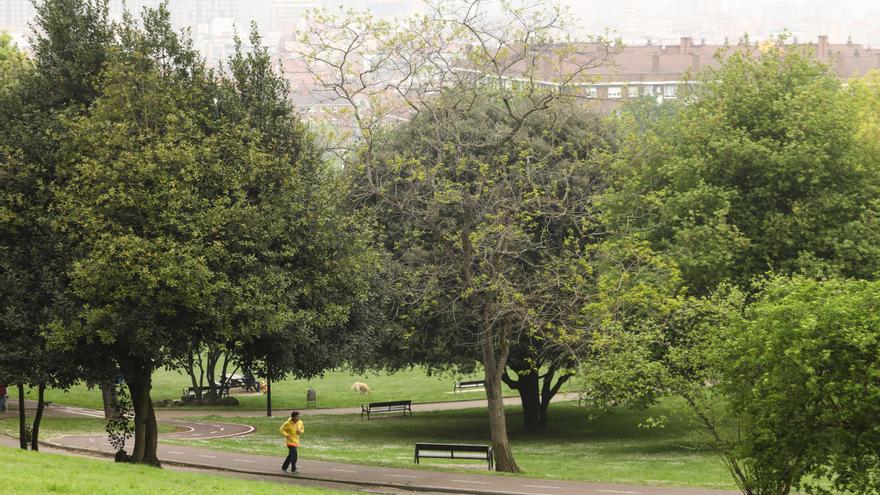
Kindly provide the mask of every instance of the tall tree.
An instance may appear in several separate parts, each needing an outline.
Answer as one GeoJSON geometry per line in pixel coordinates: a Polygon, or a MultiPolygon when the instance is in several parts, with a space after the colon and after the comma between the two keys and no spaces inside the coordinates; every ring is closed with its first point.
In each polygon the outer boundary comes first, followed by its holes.
{"type": "MultiPolygon", "coordinates": [[[[628,224],[679,265],[690,297],[673,297],[663,333],[628,332],[621,345],[607,347],[608,361],[588,375],[609,395],[627,396],[620,389],[637,391],[626,398],[639,400],[670,392],[682,395],[713,437],[733,477],[746,494],[787,493],[805,450],[782,440],[805,429],[796,420],[776,424],[793,430],[765,436],[764,426],[738,414],[719,414],[718,399],[756,392],[744,385],[761,381],[743,368],[769,372],[770,360],[787,361],[784,356],[765,355],[753,362],[734,363],[732,356],[714,359],[745,327],[731,322],[741,321],[743,309],[759,295],[768,273],[822,278],[840,276],[871,279],[876,276],[880,254],[876,225],[880,217],[878,156],[871,151],[870,101],[868,87],[844,87],[831,71],[797,49],[768,43],[759,50],[728,54],[718,68],[707,69],[684,95],[684,102],[670,111],[621,113],[630,131],[623,136],[620,157],[613,168],[616,186],[606,197],[616,225],[628,224]],[[780,434],[774,460],[761,461],[742,450],[745,442],[780,434]],[[642,356],[628,373],[613,373],[620,363],[634,356],[642,356]],[[728,435],[731,422],[743,429],[740,435],[728,435]],[[732,332],[719,334],[717,328],[732,328],[732,332]]],[[[803,397],[788,397],[768,385],[756,406],[768,412],[786,409],[803,397]]],[[[777,338],[768,334],[759,347],[777,338]]]]}
{"type": "Polygon", "coordinates": [[[61,219],[58,226],[75,239],[79,252],[71,273],[73,292],[83,304],[77,321],[54,328],[55,344],[88,348],[113,360],[128,384],[135,414],[135,440],[132,461],[156,465],[157,428],[150,397],[152,372],[159,367],[180,361],[190,349],[216,344],[242,354],[248,344],[273,337],[275,345],[308,361],[308,349],[321,347],[319,328],[330,332],[346,327],[350,306],[365,297],[357,274],[371,270],[370,260],[362,258],[356,224],[334,209],[333,178],[285,99],[286,87],[271,69],[265,49],[232,58],[229,77],[208,70],[187,39],[172,32],[166,9],[145,10],[141,27],[129,16],[120,30],[120,49],[109,56],[96,100],[86,115],[68,120],[63,181],[56,191],[61,219]]]}
{"type": "Polygon", "coordinates": [[[0,151],[2,193],[0,218],[3,284],[1,321],[10,345],[0,359],[0,366],[23,387],[27,384],[38,388],[38,403],[32,431],[32,448],[38,448],[40,421],[44,405],[43,392],[47,386],[65,387],[74,379],[76,371],[72,357],[48,348],[44,334],[50,322],[71,317],[72,304],[68,295],[68,272],[71,266],[72,252],[65,236],[53,227],[53,186],[57,179],[63,116],[82,112],[95,96],[94,83],[113,40],[105,1],[48,0],[37,5],[35,25],[34,58],[29,61],[9,50],[8,38],[4,38],[0,66],[0,151]]]}
{"type": "Polygon", "coordinates": [[[745,52],[730,54],[719,68],[708,69],[692,88],[679,112],[656,127],[662,148],[645,169],[658,179],[651,194],[662,193],[663,199],[651,220],[658,227],[649,231],[653,241],[675,257],[693,294],[706,294],[724,279],[743,287],[767,271],[873,277],[880,266],[880,239],[876,228],[880,213],[878,172],[859,151],[855,102],[830,70],[794,49],[771,48],[761,53],[745,52]]]}
{"type": "MultiPolygon", "coordinates": [[[[363,215],[349,209],[345,201],[345,185],[336,169],[321,159],[321,151],[297,117],[289,100],[289,84],[275,68],[270,55],[253,24],[250,39],[251,50],[246,53],[239,40],[221,83],[223,95],[218,103],[223,109],[223,118],[254,129],[259,137],[260,149],[282,163],[265,178],[247,186],[273,209],[285,205],[290,210],[270,224],[254,227],[273,232],[274,237],[251,235],[251,243],[231,243],[223,261],[231,279],[247,286],[271,276],[280,276],[278,297],[283,298],[287,318],[270,325],[263,323],[240,329],[232,322],[233,334],[220,339],[239,364],[271,381],[279,380],[290,374],[299,377],[313,377],[346,361],[355,362],[381,326],[381,318],[367,319],[358,316],[371,310],[371,291],[382,271],[378,253],[370,244],[371,237],[363,215]],[[272,190],[263,185],[288,180],[295,182],[288,190],[272,190]],[[256,256],[258,263],[244,265],[241,260],[256,256]]],[[[241,219],[253,224],[254,219],[241,219]]]]}
{"type": "MultiPolygon", "coordinates": [[[[525,163],[510,153],[533,117],[546,111],[558,100],[576,96],[589,68],[604,63],[609,46],[601,41],[580,52],[555,42],[566,36],[566,15],[560,8],[539,6],[516,7],[504,2],[493,13],[487,0],[430,3],[428,12],[393,24],[377,20],[368,14],[350,11],[337,15],[319,11],[311,14],[300,37],[308,69],[324,93],[347,104],[337,115],[339,125],[352,131],[341,135],[336,148],[351,174],[360,176],[362,189],[356,200],[380,205],[381,216],[392,215],[402,228],[390,233],[389,246],[400,261],[407,287],[422,286],[400,303],[433,325],[454,324],[458,339],[477,351],[486,374],[490,426],[498,471],[518,471],[508,440],[501,390],[512,343],[532,327],[523,308],[518,307],[520,285],[505,278],[513,257],[504,246],[527,239],[527,214],[517,218],[516,194],[528,194],[532,185],[539,189],[551,184],[525,184],[525,163]],[[394,160],[380,153],[386,145],[384,128],[402,120],[415,122],[413,139],[431,138],[432,154],[420,157],[407,153],[394,160]],[[474,108],[493,114],[494,128],[482,133],[474,108]],[[514,184],[507,195],[498,184],[514,184]],[[489,249],[493,240],[502,243],[498,249],[489,249]]],[[[584,226],[567,216],[559,236],[564,238],[584,226]]],[[[566,260],[582,255],[577,240],[558,254],[566,260]]],[[[536,180],[555,180],[558,170],[549,171],[536,180]]]]}
{"type": "MultiPolygon", "coordinates": [[[[605,143],[600,135],[583,134],[584,115],[560,103],[524,126],[504,149],[482,150],[473,144],[483,142],[485,129],[504,125],[492,105],[476,100],[467,111],[443,112],[442,101],[436,102],[438,113],[447,116],[441,123],[423,113],[394,131],[395,136],[373,162],[370,177],[363,168],[350,171],[357,186],[354,197],[366,207],[374,209],[383,229],[386,247],[395,261],[393,268],[400,333],[396,348],[403,359],[421,363],[456,362],[476,354],[484,367],[493,444],[508,449],[500,387],[510,366],[519,372],[524,401],[535,419],[546,418],[547,401],[566,378],[553,382],[552,373],[572,363],[590,347],[593,336],[618,320],[620,308],[634,305],[628,298],[644,297],[640,288],[649,274],[665,277],[663,265],[652,260],[644,243],[610,242],[595,201],[604,189],[601,155],[605,143]],[[523,375],[540,373],[542,361],[550,372],[539,391],[537,381],[523,380],[523,375]]],[[[517,469],[509,450],[498,457],[508,463],[504,469],[517,469]]]]}

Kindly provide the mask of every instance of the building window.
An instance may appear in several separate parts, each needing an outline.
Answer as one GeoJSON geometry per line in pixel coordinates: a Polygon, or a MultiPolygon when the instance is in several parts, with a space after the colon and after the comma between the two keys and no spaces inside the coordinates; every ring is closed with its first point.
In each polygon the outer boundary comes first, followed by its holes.
{"type": "Polygon", "coordinates": [[[608,98],[613,99],[617,99],[621,98],[622,94],[621,91],[621,87],[617,86],[609,86],[607,92],[608,98]]]}
{"type": "Polygon", "coordinates": [[[586,93],[587,97],[590,98],[597,98],[598,94],[598,92],[597,87],[593,86],[591,86],[587,88],[586,93]]]}
{"type": "Polygon", "coordinates": [[[630,98],[638,98],[639,96],[639,87],[634,85],[633,86],[629,86],[627,89],[627,96],[630,98]]]}
{"type": "Polygon", "coordinates": [[[664,97],[671,98],[677,97],[676,96],[676,86],[674,85],[668,85],[664,86],[664,97]]]}

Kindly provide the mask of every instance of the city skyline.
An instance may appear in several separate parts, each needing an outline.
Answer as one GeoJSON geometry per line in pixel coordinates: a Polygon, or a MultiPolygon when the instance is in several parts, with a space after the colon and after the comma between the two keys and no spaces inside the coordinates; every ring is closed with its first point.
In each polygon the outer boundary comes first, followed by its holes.
{"type": "MultiPolygon", "coordinates": [[[[875,3],[864,0],[843,0],[832,5],[819,0],[791,1],[676,0],[663,3],[647,3],[637,0],[619,0],[612,9],[597,0],[563,0],[559,3],[569,9],[577,21],[576,38],[585,39],[591,36],[606,35],[629,44],[670,44],[685,36],[711,43],[736,42],[744,35],[760,40],[786,32],[793,38],[808,41],[827,34],[834,42],[852,41],[865,46],[880,46],[880,12],[875,3]]],[[[381,17],[405,17],[425,6],[421,0],[237,0],[173,0],[168,3],[173,22],[177,28],[189,27],[198,48],[210,59],[223,58],[227,53],[233,32],[244,33],[252,20],[257,23],[269,46],[278,46],[284,38],[291,39],[303,11],[310,8],[343,6],[370,10],[381,17]]],[[[18,44],[26,45],[29,32],[27,25],[34,15],[30,0],[0,0],[0,30],[10,32],[18,44]]],[[[145,6],[157,6],[160,0],[110,0],[111,14],[118,19],[124,5],[135,11],[145,6]]]]}

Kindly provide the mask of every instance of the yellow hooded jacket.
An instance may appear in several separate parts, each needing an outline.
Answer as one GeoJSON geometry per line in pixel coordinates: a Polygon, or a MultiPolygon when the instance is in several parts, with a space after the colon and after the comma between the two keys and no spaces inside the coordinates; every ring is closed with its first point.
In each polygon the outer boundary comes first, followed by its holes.
{"type": "Polygon", "coordinates": [[[289,446],[299,447],[299,436],[304,433],[304,426],[302,420],[293,421],[289,419],[279,428],[279,432],[286,438],[288,447],[289,446]]]}

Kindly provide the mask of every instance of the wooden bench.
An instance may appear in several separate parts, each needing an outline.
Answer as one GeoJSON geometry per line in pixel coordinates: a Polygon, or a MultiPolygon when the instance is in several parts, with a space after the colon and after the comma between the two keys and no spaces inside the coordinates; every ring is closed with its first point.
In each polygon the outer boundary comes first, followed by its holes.
{"type": "Polygon", "coordinates": [[[366,414],[368,420],[371,414],[382,413],[401,412],[406,417],[407,410],[412,417],[411,400],[404,400],[402,401],[394,401],[371,403],[366,406],[362,405],[361,419],[366,414]]]}
{"type": "Polygon", "coordinates": [[[414,463],[419,464],[421,458],[465,459],[468,460],[484,460],[487,462],[489,471],[494,468],[494,452],[491,446],[484,445],[462,444],[445,444],[423,443],[415,443],[414,463]]]}
{"type": "Polygon", "coordinates": [[[460,391],[464,389],[481,388],[485,388],[485,380],[474,380],[472,381],[456,381],[454,384],[454,393],[460,391]]]}

